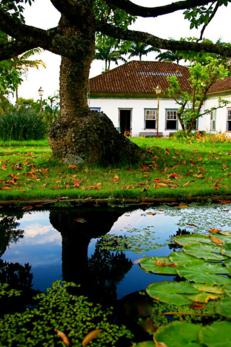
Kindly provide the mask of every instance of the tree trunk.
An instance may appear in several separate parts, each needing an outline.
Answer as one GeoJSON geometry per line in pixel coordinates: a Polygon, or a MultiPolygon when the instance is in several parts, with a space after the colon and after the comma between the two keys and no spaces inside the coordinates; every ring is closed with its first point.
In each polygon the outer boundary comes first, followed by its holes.
{"type": "Polygon", "coordinates": [[[136,162],[140,157],[142,152],[139,147],[132,143],[122,135],[117,132],[109,118],[105,114],[97,112],[93,112],[89,110],[87,102],[88,92],[88,82],[90,66],[94,57],[95,47],[95,31],[88,25],[78,28],[70,23],[62,16],[60,23],[60,29],[69,38],[71,36],[78,39],[78,48],[72,56],[66,57],[62,57],[60,72],[60,116],[56,122],[52,125],[49,136],[50,143],[54,157],[58,158],[65,162],[74,163],[78,163],[82,162],[103,164],[104,165],[113,164],[121,162],[136,162]]]}

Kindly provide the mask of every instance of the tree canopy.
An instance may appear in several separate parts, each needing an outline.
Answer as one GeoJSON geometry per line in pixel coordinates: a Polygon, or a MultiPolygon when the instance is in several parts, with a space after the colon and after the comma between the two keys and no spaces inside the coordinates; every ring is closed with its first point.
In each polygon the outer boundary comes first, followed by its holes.
{"type": "MultiPolygon", "coordinates": [[[[93,14],[95,31],[115,38],[145,43],[155,48],[159,48],[173,50],[188,50],[214,52],[222,55],[231,56],[231,46],[228,44],[220,44],[191,42],[171,39],[165,39],[147,33],[126,29],[127,23],[125,20],[122,25],[117,25],[121,23],[121,17],[126,13],[133,16],[150,17],[154,18],[180,10],[184,10],[185,17],[191,21],[191,28],[196,27],[203,26],[203,32],[221,5],[227,6],[230,0],[186,0],[176,1],[167,5],[152,7],[145,7],[137,5],[128,0],[89,0],[85,1],[81,0],[76,1],[64,0],[50,0],[57,10],[64,15],[73,23],[77,23],[79,19],[87,17],[86,8],[91,6],[93,14]]],[[[7,44],[0,43],[0,58],[1,60],[13,57],[38,46],[57,54],[68,56],[74,52],[68,48],[72,45],[78,46],[79,43],[77,37],[72,43],[63,36],[58,29],[58,27],[45,30],[25,25],[23,18],[23,6],[27,3],[31,4],[34,0],[2,0],[0,7],[0,29],[13,39],[7,44]]]]}
{"type": "Polygon", "coordinates": [[[161,49],[174,51],[188,51],[213,53],[225,57],[231,57],[231,45],[227,43],[202,41],[204,31],[221,6],[227,6],[231,0],[178,0],[166,5],[151,7],[139,6],[129,0],[49,0],[62,16],[57,26],[46,30],[25,24],[23,13],[24,6],[39,0],[2,0],[0,6],[0,30],[10,38],[6,41],[0,41],[0,60],[6,60],[22,54],[26,51],[39,47],[61,56],[60,79],[60,115],[50,130],[50,142],[54,156],[68,162],[80,162],[84,161],[102,163],[114,163],[124,161],[132,162],[139,156],[139,149],[115,130],[111,121],[102,113],[90,112],[88,105],[89,86],[88,82],[91,63],[95,56],[95,43],[97,35],[105,35],[113,39],[141,43],[156,50],[161,49]],[[189,20],[192,28],[201,28],[201,35],[197,41],[185,40],[166,39],[147,33],[130,29],[129,25],[133,16],[153,19],[179,10],[183,11],[185,18],[189,20]]]}

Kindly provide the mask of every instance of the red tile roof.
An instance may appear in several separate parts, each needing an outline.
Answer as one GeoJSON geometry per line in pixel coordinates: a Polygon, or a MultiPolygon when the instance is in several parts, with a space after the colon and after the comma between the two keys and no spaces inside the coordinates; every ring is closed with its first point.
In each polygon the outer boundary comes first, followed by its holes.
{"type": "Polygon", "coordinates": [[[90,79],[90,96],[115,96],[152,97],[155,92],[154,89],[159,85],[163,91],[162,94],[163,96],[169,85],[167,78],[170,76],[177,76],[183,89],[188,90],[189,88],[189,84],[188,80],[189,74],[187,67],[168,62],[144,61],[132,61],[90,79]]]}
{"type": "Polygon", "coordinates": [[[231,77],[224,78],[226,79],[216,81],[210,88],[209,91],[209,93],[220,93],[230,91],[231,94],[231,77]]]}

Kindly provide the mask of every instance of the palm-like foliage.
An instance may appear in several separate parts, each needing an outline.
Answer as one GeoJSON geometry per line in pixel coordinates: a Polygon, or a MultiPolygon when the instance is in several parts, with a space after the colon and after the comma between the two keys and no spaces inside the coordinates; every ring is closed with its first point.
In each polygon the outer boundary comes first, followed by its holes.
{"type": "Polygon", "coordinates": [[[115,62],[117,65],[119,60],[126,61],[126,59],[122,56],[127,53],[126,44],[125,42],[116,39],[101,35],[97,35],[96,44],[96,46],[95,59],[99,60],[103,60],[105,62],[104,71],[106,71],[110,70],[111,62],[115,62]]]}
{"type": "Polygon", "coordinates": [[[131,42],[130,48],[129,51],[130,54],[129,57],[130,58],[137,56],[138,56],[140,61],[142,60],[142,56],[146,55],[151,52],[156,51],[160,52],[158,51],[160,50],[155,50],[154,48],[144,43],[140,42],[131,42]]]}
{"type": "MultiPolygon", "coordinates": [[[[29,68],[33,68],[38,69],[41,65],[41,67],[46,68],[46,66],[44,62],[42,60],[38,59],[29,59],[35,54],[40,54],[42,51],[43,50],[39,48],[35,48],[25,52],[19,56],[12,58],[13,65],[15,69],[19,72],[20,75],[22,75],[26,72],[27,72],[29,68]]],[[[19,83],[16,87],[15,94],[16,92],[16,103],[18,99],[18,91],[19,83]]]]}

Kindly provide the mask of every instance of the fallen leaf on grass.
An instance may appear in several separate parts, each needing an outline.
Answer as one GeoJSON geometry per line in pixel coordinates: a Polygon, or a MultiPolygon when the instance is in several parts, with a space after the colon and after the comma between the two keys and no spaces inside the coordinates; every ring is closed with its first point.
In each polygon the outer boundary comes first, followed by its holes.
{"type": "Polygon", "coordinates": [[[1,168],[3,169],[1,170],[5,170],[3,171],[7,170],[7,165],[6,164],[2,164],[1,168]]]}
{"type": "Polygon", "coordinates": [[[70,341],[66,335],[64,333],[57,329],[54,329],[54,330],[56,333],[59,338],[60,336],[60,338],[62,341],[66,346],[70,346],[70,341]]]}
{"type": "Polygon", "coordinates": [[[97,183],[94,185],[93,185],[86,187],[87,189],[92,190],[90,189],[95,190],[100,190],[102,187],[102,183],[99,182],[97,183]]]}
{"type": "Polygon", "coordinates": [[[183,186],[184,187],[186,187],[190,185],[191,181],[188,181],[184,183],[183,186]]]}
{"type": "Polygon", "coordinates": [[[97,336],[103,331],[100,329],[96,329],[88,333],[85,337],[82,342],[82,346],[84,347],[88,345],[93,339],[97,338],[97,336]]]}
{"type": "Polygon", "coordinates": [[[75,188],[79,188],[80,184],[80,180],[76,179],[73,181],[73,187],[75,188]]]}
{"type": "Polygon", "coordinates": [[[180,175],[175,172],[172,173],[167,176],[172,179],[176,179],[180,177],[180,175]]]}
{"type": "Polygon", "coordinates": [[[11,190],[11,187],[7,186],[4,186],[0,188],[0,190],[11,190]]]}
{"type": "Polygon", "coordinates": [[[168,184],[160,182],[160,183],[155,184],[154,187],[155,189],[164,187],[168,187],[168,184]]]}
{"type": "Polygon", "coordinates": [[[120,177],[117,175],[115,175],[112,179],[112,180],[114,183],[118,183],[120,181],[120,177]]]}
{"type": "Polygon", "coordinates": [[[75,164],[69,164],[68,168],[71,169],[77,169],[77,165],[75,164]]]}

